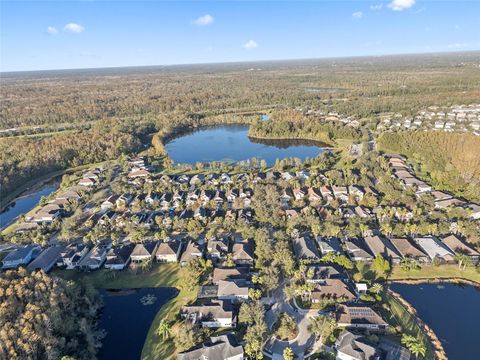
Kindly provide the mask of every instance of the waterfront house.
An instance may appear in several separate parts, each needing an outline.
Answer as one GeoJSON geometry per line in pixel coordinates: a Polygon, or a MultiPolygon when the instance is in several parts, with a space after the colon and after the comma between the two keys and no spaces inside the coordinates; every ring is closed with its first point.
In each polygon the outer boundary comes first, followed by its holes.
{"type": "Polygon", "coordinates": [[[90,249],[88,246],[82,243],[75,243],[68,245],[68,247],[63,249],[57,262],[57,266],[64,266],[68,269],[73,269],[77,267],[82,259],[87,255],[90,249]]]}
{"type": "Polygon", "coordinates": [[[182,243],[179,239],[175,239],[167,242],[161,242],[158,247],[155,253],[155,257],[158,262],[170,263],[179,261],[182,248],[182,243]]]}
{"type": "Polygon", "coordinates": [[[362,306],[355,306],[339,305],[336,316],[337,316],[337,326],[341,327],[352,328],[359,328],[371,330],[381,330],[385,329],[388,325],[375,311],[368,307],[362,306]]]}
{"type": "Polygon", "coordinates": [[[442,263],[454,263],[455,261],[454,253],[444,244],[440,240],[433,236],[427,236],[425,237],[415,237],[414,241],[429,257],[433,262],[435,258],[436,260],[442,263]]]}
{"type": "Polygon", "coordinates": [[[42,270],[47,273],[54,267],[58,260],[61,256],[62,251],[64,251],[65,247],[61,245],[55,245],[46,249],[39,254],[27,267],[28,271],[42,270]]]}
{"type": "Polygon", "coordinates": [[[181,353],[177,354],[177,360],[219,359],[226,360],[244,360],[244,354],[243,347],[237,343],[236,336],[232,333],[230,333],[214,337],[211,337],[209,341],[202,344],[201,347],[197,347],[181,353]]]}
{"type": "MultiPolygon", "coordinates": [[[[358,334],[354,334],[346,330],[344,330],[339,336],[336,341],[334,347],[336,351],[336,360],[369,360],[380,359],[379,355],[376,348],[367,340],[363,336],[358,334]]],[[[393,358],[388,360],[393,360],[393,358]]],[[[396,360],[400,360],[400,359],[394,359],[396,360]]]]}
{"type": "Polygon", "coordinates": [[[188,262],[194,258],[198,258],[203,256],[203,251],[202,246],[201,246],[197,243],[193,241],[189,241],[184,252],[183,253],[181,257],[180,262],[182,266],[186,265],[188,262]]]}
{"type": "Polygon", "coordinates": [[[106,256],[105,268],[113,270],[122,270],[127,267],[131,260],[131,255],[135,247],[135,244],[126,244],[124,245],[120,245],[116,247],[109,250],[106,256]]]}
{"type": "Polygon", "coordinates": [[[31,261],[39,254],[41,250],[40,246],[36,245],[28,245],[21,247],[17,248],[9,253],[2,261],[2,269],[9,269],[16,268],[23,265],[27,265],[31,261]]]}
{"type": "Polygon", "coordinates": [[[154,256],[159,245],[159,241],[153,240],[147,240],[143,242],[136,244],[131,254],[131,259],[132,263],[140,263],[144,261],[152,260],[154,256]]]}
{"type": "Polygon", "coordinates": [[[470,247],[463,242],[455,235],[452,234],[442,238],[442,242],[451,250],[458,255],[462,254],[468,256],[471,260],[473,264],[478,264],[480,257],[480,253],[474,249],[470,247]]]}
{"type": "Polygon", "coordinates": [[[372,261],[373,257],[371,253],[367,250],[367,246],[362,239],[348,239],[344,241],[348,257],[353,261],[372,261]]]}
{"type": "Polygon", "coordinates": [[[235,327],[235,321],[232,306],[230,301],[216,300],[212,300],[211,302],[198,305],[194,305],[184,306],[181,311],[181,316],[194,324],[200,324],[204,327],[213,328],[220,328],[235,327]]]}
{"type": "Polygon", "coordinates": [[[377,236],[368,236],[364,238],[365,242],[373,255],[375,256],[381,256],[386,259],[390,260],[394,265],[398,265],[401,261],[401,257],[400,255],[389,239],[377,236]]]}
{"type": "Polygon", "coordinates": [[[412,258],[418,260],[419,262],[426,263],[431,262],[428,256],[416,246],[410,242],[407,238],[392,238],[390,240],[393,245],[399,253],[403,258],[412,258]]]}
{"type": "Polygon", "coordinates": [[[95,270],[99,269],[105,262],[108,249],[107,246],[101,245],[97,245],[91,249],[83,259],[78,263],[78,267],[84,271],[95,270]]]}

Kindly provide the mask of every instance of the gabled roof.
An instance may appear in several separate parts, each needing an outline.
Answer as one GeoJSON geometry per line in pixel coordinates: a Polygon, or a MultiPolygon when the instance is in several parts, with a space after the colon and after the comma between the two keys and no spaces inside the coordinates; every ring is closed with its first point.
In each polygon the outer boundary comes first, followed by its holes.
{"type": "Polygon", "coordinates": [[[317,249],[313,240],[310,236],[306,235],[301,237],[300,237],[293,240],[293,249],[296,256],[300,259],[317,259],[320,257],[317,249]]]}
{"type": "Polygon", "coordinates": [[[448,236],[443,238],[442,239],[443,243],[449,247],[447,248],[449,248],[457,254],[463,254],[471,256],[480,256],[480,253],[472,248],[468,246],[464,243],[457,237],[452,234],[448,236]]]}
{"type": "Polygon", "coordinates": [[[422,251],[412,244],[408,239],[404,238],[393,238],[391,239],[390,239],[392,243],[398,251],[403,257],[411,257],[415,258],[426,257],[428,256],[422,251]]]}
{"type": "Polygon", "coordinates": [[[337,315],[337,321],[339,325],[344,325],[363,324],[386,326],[388,325],[375,311],[368,307],[360,306],[352,306],[340,305],[337,315]]]}
{"type": "Polygon", "coordinates": [[[241,243],[235,243],[232,250],[233,254],[233,259],[236,260],[253,260],[253,249],[252,245],[248,242],[245,242],[241,243]]]}
{"type": "Polygon", "coordinates": [[[399,259],[401,255],[397,251],[393,245],[388,239],[377,236],[368,236],[364,238],[367,245],[375,256],[380,255],[386,258],[399,259]]]}
{"type": "Polygon", "coordinates": [[[197,360],[201,359],[216,360],[222,360],[240,357],[243,356],[243,347],[237,343],[233,334],[227,334],[215,337],[211,337],[209,342],[203,344],[201,348],[193,349],[176,355],[178,360],[197,360]]]}
{"type": "Polygon", "coordinates": [[[339,337],[336,342],[336,346],[337,352],[347,355],[352,359],[367,360],[374,359],[376,348],[364,342],[361,335],[355,335],[348,331],[344,331],[339,337]]]}
{"type": "Polygon", "coordinates": [[[232,280],[237,279],[244,278],[249,275],[248,274],[248,269],[244,267],[241,267],[237,268],[214,268],[212,279],[212,283],[217,283],[221,280],[232,280]]]}
{"type": "Polygon", "coordinates": [[[158,242],[159,241],[144,241],[146,242],[136,244],[131,256],[152,256],[157,246],[158,242]]]}
{"type": "Polygon", "coordinates": [[[248,296],[249,290],[249,286],[243,281],[234,281],[220,280],[218,284],[218,290],[217,294],[219,297],[224,296],[248,296]]]}
{"type": "Polygon", "coordinates": [[[176,255],[182,243],[178,240],[171,240],[173,241],[165,242],[161,242],[158,247],[156,251],[155,256],[168,255],[176,255]]]}

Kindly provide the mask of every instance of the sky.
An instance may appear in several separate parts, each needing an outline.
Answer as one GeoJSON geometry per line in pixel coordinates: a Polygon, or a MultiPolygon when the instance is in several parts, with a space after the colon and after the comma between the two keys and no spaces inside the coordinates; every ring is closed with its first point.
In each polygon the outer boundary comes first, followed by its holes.
{"type": "Polygon", "coordinates": [[[0,72],[13,71],[200,63],[337,57],[480,50],[480,1],[405,0],[299,1],[106,1],[94,0],[72,1],[0,1],[0,72]]]}

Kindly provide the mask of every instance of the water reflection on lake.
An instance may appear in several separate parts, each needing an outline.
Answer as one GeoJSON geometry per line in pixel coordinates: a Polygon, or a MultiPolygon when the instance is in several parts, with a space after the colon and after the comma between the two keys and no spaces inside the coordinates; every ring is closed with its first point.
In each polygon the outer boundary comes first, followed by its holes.
{"type": "Polygon", "coordinates": [[[417,285],[393,283],[391,289],[399,294],[415,308],[421,319],[431,327],[441,341],[449,360],[480,359],[480,332],[477,327],[480,322],[480,290],[470,285],[461,285],[448,283],[434,284],[423,284],[417,285]]]}
{"type": "Polygon", "coordinates": [[[204,128],[191,132],[172,140],[165,145],[170,158],[176,163],[193,164],[200,162],[223,161],[231,161],[235,162],[250,159],[254,157],[265,160],[268,166],[273,165],[277,159],[290,158],[295,157],[302,160],[315,157],[324,151],[321,143],[309,141],[297,140],[266,140],[250,139],[248,136],[248,126],[244,125],[223,125],[212,127],[204,128]]]}
{"type": "Polygon", "coordinates": [[[48,183],[41,186],[38,190],[31,192],[24,196],[22,196],[14,201],[5,208],[0,214],[0,229],[4,228],[12,222],[19,216],[26,213],[35,207],[43,196],[47,196],[58,189],[59,185],[59,181],[53,181],[48,183]]]}
{"type": "Polygon", "coordinates": [[[162,306],[178,294],[178,290],[174,288],[164,287],[160,288],[151,288],[120,290],[109,290],[99,289],[104,305],[98,328],[106,330],[107,334],[102,342],[103,344],[99,354],[99,359],[103,360],[118,359],[139,359],[141,354],[148,331],[157,313],[162,306]]]}

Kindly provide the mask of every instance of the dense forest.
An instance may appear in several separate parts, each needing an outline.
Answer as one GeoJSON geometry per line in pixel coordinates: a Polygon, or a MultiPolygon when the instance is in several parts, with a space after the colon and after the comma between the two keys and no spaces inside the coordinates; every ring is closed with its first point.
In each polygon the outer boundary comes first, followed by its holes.
{"type": "Polygon", "coordinates": [[[318,110],[325,113],[332,112],[361,119],[364,124],[384,112],[400,112],[407,116],[432,105],[468,104],[480,99],[480,74],[478,70],[479,52],[470,53],[442,55],[393,56],[376,58],[335,59],[180,66],[36,72],[30,73],[3,73],[0,94],[0,197],[20,187],[30,180],[56,170],[114,158],[121,154],[139,150],[149,134],[159,132],[153,139],[154,150],[162,154],[164,141],[172,135],[190,128],[204,125],[237,122],[253,123],[252,115],[272,111],[274,120],[271,124],[257,122],[251,131],[252,137],[311,137],[329,143],[338,138],[358,140],[364,136],[358,131],[344,126],[317,122],[314,118],[296,120],[294,113],[282,110],[295,108],[318,110]]]}
{"type": "Polygon", "coordinates": [[[30,274],[24,269],[3,272],[0,278],[0,359],[60,359],[64,357],[71,359],[94,359],[100,344],[99,334],[96,329],[96,320],[98,311],[101,304],[93,288],[87,288],[56,278],[52,278],[42,272],[37,272],[30,274]]]}
{"type": "Polygon", "coordinates": [[[134,123],[130,126],[114,124],[108,121],[98,123],[92,130],[34,138],[26,137],[14,137],[2,139],[0,143],[0,190],[0,196],[5,195],[29,180],[55,171],[86,164],[118,158],[121,154],[141,149],[140,135],[148,131],[148,128],[137,127],[134,123]]]}
{"type": "Polygon", "coordinates": [[[424,132],[402,131],[404,132],[382,133],[378,141],[379,147],[388,152],[403,154],[416,165],[416,173],[425,179],[437,189],[451,191],[457,195],[473,201],[480,201],[480,138],[471,134],[448,133],[442,132],[424,132]]]}
{"type": "Polygon", "coordinates": [[[264,121],[258,120],[253,123],[249,130],[249,136],[256,138],[269,138],[292,139],[300,138],[318,141],[334,146],[335,139],[347,139],[359,141],[363,136],[362,132],[358,130],[340,123],[317,121],[314,119],[305,117],[301,112],[290,110],[279,110],[274,112],[271,117],[271,121],[264,121]]]}

